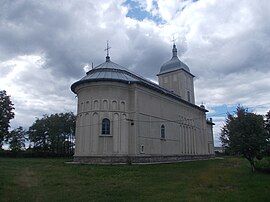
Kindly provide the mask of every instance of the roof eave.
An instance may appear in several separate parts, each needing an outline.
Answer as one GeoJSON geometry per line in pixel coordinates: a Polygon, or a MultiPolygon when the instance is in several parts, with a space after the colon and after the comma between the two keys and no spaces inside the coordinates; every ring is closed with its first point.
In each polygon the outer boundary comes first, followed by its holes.
{"type": "Polygon", "coordinates": [[[120,79],[116,79],[112,78],[113,79],[105,78],[94,78],[96,79],[86,80],[80,80],[72,84],[71,87],[72,92],[76,94],[75,88],[78,86],[82,84],[94,82],[103,81],[115,82],[119,82],[129,84],[134,83],[134,81],[129,81],[120,79]]]}
{"type": "Polygon", "coordinates": [[[184,71],[193,77],[195,77],[195,76],[183,68],[179,68],[181,69],[175,69],[163,72],[157,74],[157,76],[158,76],[169,73],[180,70],[183,70],[184,71]]]}

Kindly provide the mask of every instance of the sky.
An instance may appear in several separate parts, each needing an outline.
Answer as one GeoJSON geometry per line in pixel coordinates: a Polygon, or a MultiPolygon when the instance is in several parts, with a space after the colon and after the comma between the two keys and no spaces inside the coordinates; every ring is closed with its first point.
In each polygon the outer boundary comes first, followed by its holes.
{"type": "Polygon", "coordinates": [[[111,45],[110,56],[113,61],[153,81],[158,81],[156,76],[162,64],[171,58],[172,40],[174,36],[177,45],[179,58],[190,67],[191,73],[195,75],[195,92],[196,104],[204,104],[209,111],[206,117],[213,117],[215,145],[220,145],[219,138],[220,130],[224,123],[227,112],[233,113],[237,105],[242,105],[259,114],[265,114],[270,108],[270,0],[264,0],[257,1],[251,0],[133,0],[91,0],[78,0],[74,1],[64,0],[53,1],[19,0],[0,0],[0,90],[6,90],[15,106],[15,117],[11,123],[12,129],[21,126],[27,129],[35,119],[47,114],[65,112],[76,112],[76,98],[69,88],[72,83],[83,77],[93,61],[94,66],[104,62],[106,54],[105,49],[107,39],[111,45]]]}

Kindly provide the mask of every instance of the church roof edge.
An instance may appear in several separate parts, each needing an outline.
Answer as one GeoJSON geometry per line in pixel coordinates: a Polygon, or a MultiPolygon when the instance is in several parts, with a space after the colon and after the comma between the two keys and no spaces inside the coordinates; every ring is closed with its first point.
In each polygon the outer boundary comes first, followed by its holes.
{"type": "Polygon", "coordinates": [[[104,81],[111,81],[120,82],[124,83],[129,84],[137,83],[147,87],[161,93],[171,97],[177,100],[194,107],[202,111],[207,112],[208,112],[208,110],[200,108],[200,107],[184,100],[179,96],[172,92],[162,87],[155,83],[148,80],[143,77],[132,72],[126,68],[111,61],[107,61],[95,67],[91,70],[87,72],[85,76],[80,80],[76,82],[71,85],[71,90],[75,93],[75,89],[78,85],[91,82],[104,81]]]}

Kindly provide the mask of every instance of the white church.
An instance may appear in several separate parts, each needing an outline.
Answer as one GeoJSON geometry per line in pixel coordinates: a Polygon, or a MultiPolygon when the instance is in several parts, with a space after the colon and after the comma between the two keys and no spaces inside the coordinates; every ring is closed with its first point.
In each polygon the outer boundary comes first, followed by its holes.
{"type": "Polygon", "coordinates": [[[213,132],[213,124],[212,119],[206,119],[206,112],[208,112],[203,105],[199,106],[195,105],[194,84],[193,80],[194,76],[187,65],[180,61],[177,55],[177,49],[174,43],[172,51],[172,58],[161,66],[160,71],[157,75],[159,84],[154,83],[130,71],[126,68],[111,61],[108,52],[105,62],[93,68],[80,80],[72,84],[71,89],[78,97],[75,150],[74,158],[74,162],[99,164],[130,163],[151,163],[176,162],[188,160],[205,159],[210,158],[214,156],[213,132]]]}

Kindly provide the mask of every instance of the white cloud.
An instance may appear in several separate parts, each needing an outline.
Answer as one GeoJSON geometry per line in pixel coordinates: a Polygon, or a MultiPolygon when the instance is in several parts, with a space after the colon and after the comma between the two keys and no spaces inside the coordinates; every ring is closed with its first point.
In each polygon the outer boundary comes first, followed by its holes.
{"type": "Polygon", "coordinates": [[[55,112],[62,112],[75,111],[76,101],[74,97],[67,87],[66,84],[73,82],[69,79],[59,78],[55,77],[49,68],[44,68],[45,61],[42,57],[35,55],[27,55],[23,56],[19,56],[10,60],[0,63],[0,75],[4,75],[1,79],[1,88],[4,88],[11,97],[15,108],[15,119],[11,121],[14,128],[20,125],[27,127],[34,121],[35,117],[39,117],[43,114],[47,113],[48,114],[55,112]]]}

